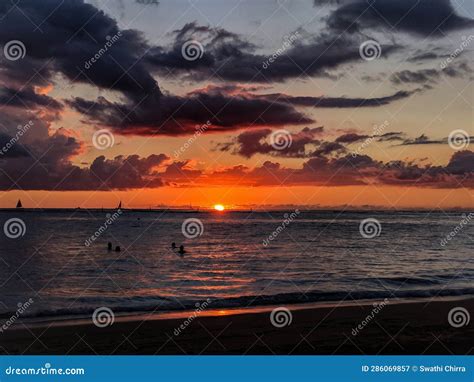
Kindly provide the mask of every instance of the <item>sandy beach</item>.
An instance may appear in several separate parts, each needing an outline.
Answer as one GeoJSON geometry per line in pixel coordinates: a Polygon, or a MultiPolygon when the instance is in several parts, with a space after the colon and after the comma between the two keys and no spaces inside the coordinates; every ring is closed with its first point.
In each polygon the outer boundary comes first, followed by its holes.
{"type": "Polygon", "coordinates": [[[166,315],[148,314],[132,317],[117,317],[111,326],[99,328],[90,321],[73,321],[28,327],[21,325],[9,329],[1,334],[0,350],[5,354],[185,354],[355,354],[454,354],[458,355],[473,354],[474,329],[472,323],[456,328],[448,324],[448,312],[455,307],[464,307],[469,313],[474,311],[474,298],[404,301],[391,301],[375,309],[373,303],[366,302],[347,305],[339,304],[331,306],[287,306],[291,312],[292,319],[289,325],[279,328],[271,324],[270,313],[276,307],[267,307],[248,310],[210,310],[193,317],[193,312],[177,313],[166,315]]]}

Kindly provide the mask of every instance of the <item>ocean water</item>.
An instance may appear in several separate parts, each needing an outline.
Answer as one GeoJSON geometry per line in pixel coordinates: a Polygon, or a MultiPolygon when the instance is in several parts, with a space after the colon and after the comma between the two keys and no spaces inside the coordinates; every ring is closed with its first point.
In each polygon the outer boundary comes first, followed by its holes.
{"type": "Polygon", "coordinates": [[[111,216],[115,211],[35,211],[0,211],[0,220],[3,230],[0,235],[0,317],[10,317],[29,299],[33,301],[21,314],[22,318],[35,317],[60,318],[75,316],[86,316],[99,307],[107,307],[118,313],[191,309],[209,299],[211,308],[366,299],[451,296],[474,294],[474,221],[467,212],[342,212],[338,211],[210,212],[139,212],[126,210],[111,216]],[[171,249],[171,242],[185,246],[186,253],[182,255],[171,249]],[[372,225],[361,231],[361,222],[367,219],[377,219],[372,225]],[[107,251],[108,241],[121,247],[121,252],[107,251]],[[23,225],[7,227],[9,219],[20,219],[23,225]],[[450,239],[443,241],[452,232],[450,239]]]}

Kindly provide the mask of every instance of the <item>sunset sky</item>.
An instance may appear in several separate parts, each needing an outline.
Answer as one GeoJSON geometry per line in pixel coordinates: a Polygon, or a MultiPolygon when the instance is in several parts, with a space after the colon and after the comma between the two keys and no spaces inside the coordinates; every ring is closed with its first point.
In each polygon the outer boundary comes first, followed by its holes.
{"type": "Polygon", "coordinates": [[[426,0],[196,0],[124,1],[5,0],[0,3],[0,166],[0,207],[12,207],[20,197],[25,207],[114,207],[121,199],[126,207],[187,206],[209,207],[219,202],[229,208],[267,208],[279,205],[417,207],[431,208],[474,207],[473,101],[474,1],[426,0]]]}

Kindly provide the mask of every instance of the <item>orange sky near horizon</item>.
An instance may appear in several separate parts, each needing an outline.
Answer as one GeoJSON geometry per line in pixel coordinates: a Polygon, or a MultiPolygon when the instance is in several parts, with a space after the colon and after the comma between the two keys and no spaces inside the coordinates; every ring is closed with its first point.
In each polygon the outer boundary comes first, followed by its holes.
{"type": "Polygon", "coordinates": [[[11,191],[0,193],[0,208],[10,208],[15,206],[18,199],[21,199],[25,208],[115,208],[121,200],[125,208],[188,207],[212,208],[216,204],[222,204],[228,209],[243,209],[249,207],[256,209],[272,208],[279,205],[338,207],[347,205],[355,207],[370,206],[380,206],[386,208],[424,208],[429,209],[474,208],[474,193],[468,189],[435,189],[415,187],[401,187],[368,185],[362,186],[322,187],[312,186],[274,187],[202,187],[190,188],[162,187],[162,188],[104,192],[98,191],[11,191]]]}
{"type": "MultiPolygon", "coordinates": [[[[0,106],[0,149],[13,140],[19,143],[0,156],[0,187],[6,191],[0,192],[0,208],[14,207],[20,198],[25,208],[115,208],[121,200],[127,208],[188,207],[212,208],[217,203],[231,209],[282,206],[359,207],[445,209],[474,207],[474,114],[473,49],[464,47],[474,7],[449,0],[445,8],[459,25],[440,33],[437,11],[430,16],[421,2],[407,12],[414,20],[385,29],[385,23],[364,25],[362,14],[352,21],[360,24],[360,31],[340,31],[328,20],[347,6],[338,1],[293,1],[286,4],[277,2],[199,1],[202,12],[188,12],[186,4],[165,1],[146,13],[137,2],[112,1],[110,5],[86,0],[86,4],[60,3],[51,12],[66,15],[73,9],[86,22],[80,33],[71,25],[46,17],[44,35],[17,21],[28,15],[41,18],[47,6],[17,4],[2,18],[1,29],[18,33],[17,38],[28,48],[18,65],[0,60],[1,81],[17,95],[0,106]],[[97,63],[85,69],[84,63],[100,51],[113,32],[132,31],[134,39],[124,34],[97,63]],[[290,34],[300,35],[269,67],[261,67],[261,60],[276,53],[290,34]],[[183,46],[194,41],[201,47],[201,57],[191,60],[183,52],[183,46]],[[378,57],[365,57],[360,48],[371,41],[379,48],[378,57]],[[279,147],[272,134],[282,130],[289,143],[286,147],[279,147]],[[462,133],[467,141],[455,148],[449,138],[454,132],[462,133]],[[18,129],[29,120],[33,123],[17,140],[18,129]],[[96,144],[101,132],[110,138],[107,145],[96,144]],[[424,23],[418,25],[415,15],[424,15],[424,23]],[[462,55],[449,57],[462,46],[462,55]],[[78,54],[63,54],[65,47],[78,54]],[[42,49],[52,56],[48,62],[42,49]]],[[[409,2],[392,2],[403,9],[409,2]]]]}

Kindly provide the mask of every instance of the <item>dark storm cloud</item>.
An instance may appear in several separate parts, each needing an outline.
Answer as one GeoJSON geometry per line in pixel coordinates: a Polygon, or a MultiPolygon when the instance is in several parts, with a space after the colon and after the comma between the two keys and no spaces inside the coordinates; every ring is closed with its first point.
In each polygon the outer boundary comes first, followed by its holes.
{"type": "Polygon", "coordinates": [[[409,84],[416,83],[421,84],[433,82],[437,81],[440,75],[440,71],[433,69],[424,69],[422,70],[413,71],[409,70],[404,70],[393,74],[390,78],[391,82],[398,85],[401,84],[409,84]]]}
{"type": "Polygon", "coordinates": [[[11,40],[20,40],[26,47],[26,54],[24,59],[18,61],[2,63],[7,75],[24,82],[43,85],[58,71],[71,81],[90,83],[100,87],[116,89],[136,98],[147,92],[159,92],[153,78],[138,59],[147,46],[139,33],[131,30],[119,31],[116,21],[82,0],[70,1],[44,0],[40,2],[33,0],[23,0],[19,2],[4,1],[0,5],[0,16],[2,20],[0,24],[1,40],[2,45],[11,40]],[[89,69],[85,69],[85,63],[100,52],[111,38],[115,41],[112,45],[89,69]]]}
{"type": "Polygon", "coordinates": [[[221,151],[229,151],[234,154],[249,158],[257,154],[264,154],[283,157],[304,158],[310,156],[309,148],[320,144],[318,137],[323,131],[323,127],[312,128],[307,127],[296,133],[288,133],[291,144],[278,147],[276,138],[272,139],[272,129],[249,130],[240,134],[232,141],[217,145],[217,149],[221,151]]]}
{"type": "MultiPolygon", "coordinates": [[[[221,131],[253,125],[257,126],[312,123],[311,119],[298,112],[290,105],[246,98],[204,94],[185,97],[162,94],[156,82],[147,69],[152,65],[139,58],[149,47],[137,31],[120,31],[115,21],[91,5],[80,0],[63,2],[48,0],[41,2],[26,0],[13,7],[9,4],[3,4],[0,8],[0,15],[4,16],[0,28],[3,43],[13,39],[21,40],[26,47],[27,53],[23,61],[2,63],[4,70],[2,76],[24,81],[34,85],[45,86],[55,73],[60,73],[73,82],[85,82],[100,88],[118,90],[125,96],[122,102],[112,102],[104,98],[93,101],[80,98],[68,100],[68,104],[86,115],[91,121],[110,126],[120,133],[142,135],[159,133],[173,135],[194,133],[196,124],[203,124],[210,120],[214,127],[208,131],[221,131]],[[105,50],[105,43],[112,42],[105,50]],[[42,69],[44,75],[37,75],[42,69]],[[35,30],[35,25],[39,25],[39,30],[35,30]]],[[[212,29],[213,53],[217,59],[231,55],[238,51],[252,49],[252,45],[242,40],[238,36],[222,29],[212,29]]],[[[192,32],[200,35],[209,34],[210,28],[190,24],[175,33],[176,40],[180,43],[192,32]]],[[[30,102],[47,102],[46,96],[39,96],[28,90],[30,102]]],[[[188,62],[179,51],[179,60],[188,62]]],[[[8,98],[12,103],[19,100],[8,98]]],[[[59,106],[52,101],[53,108],[59,106]]],[[[168,61],[172,56],[162,58],[168,61]]],[[[207,65],[205,57],[202,63],[207,65]]],[[[171,66],[180,66],[174,62],[171,66]]]]}
{"type": "Polygon", "coordinates": [[[268,186],[283,185],[287,186],[304,185],[333,186],[363,185],[370,184],[438,188],[474,188],[474,153],[470,151],[462,151],[454,154],[446,166],[422,166],[401,161],[393,161],[385,163],[377,161],[366,155],[348,155],[336,157],[315,157],[308,160],[299,168],[287,168],[278,163],[267,161],[260,167],[250,168],[243,166],[236,166],[213,173],[209,176],[228,182],[236,177],[249,185],[256,186],[268,186]]]}
{"type": "Polygon", "coordinates": [[[426,48],[417,50],[409,57],[407,58],[407,62],[420,63],[427,61],[430,61],[450,57],[442,49],[435,47],[429,46],[426,48]]]}
{"type": "Polygon", "coordinates": [[[324,157],[330,155],[334,153],[342,153],[346,151],[346,150],[345,146],[337,142],[322,142],[318,148],[311,154],[311,156],[316,157],[324,157]]]}
{"type": "Polygon", "coordinates": [[[327,21],[331,28],[338,31],[359,32],[368,29],[378,29],[392,31],[401,31],[424,37],[434,37],[442,35],[454,30],[474,27],[474,21],[456,14],[450,0],[373,0],[369,2],[365,0],[348,0],[331,13],[327,21]]]}
{"type": "Polygon", "coordinates": [[[109,126],[122,134],[149,135],[153,134],[174,135],[193,134],[199,126],[210,122],[210,126],[205,132],[229,131],[251,126],[280,126],[290,124],[302,124],[313,123],[312,119],[297,111],[290,105],[270,101],[262,99],[254,99],[243,96],[227,96],[223,94],[209,94],[199,93],[191,96],[183,97],[168,95],[149,101],[145,99],[140,105],[112,103],[104,99],[95,102],[77,98],[68,102],[69,105],[90,118],[94,122],[109,126]]]}
{"type": "MultiPolygon", "coordinates": [[[[348,134],[339,138],[333,142],[321,140],[321,136],[324,130],[322,127],[311,128],[307,127],[295,133],[287,131],[283,134],[286,144],[278,145],[278,139],[272,135],[273,131],[269,129],[252,130],[241,133],[233,141],[215,145],[218,150],[249,158],[257,154],[271,155],[275,157],[298,158],[327,157],[334,154],[338,155],[347,151],[343,143],[351,143],[357,141],[352,139],[352,134],[348,134]]],[[[360,140],[363,136],[358,136],[360,140]]]]}
{"type": "MultiPolygon", "coordinates": [[[[252,126],[280,126],[288,124],[308,124],[314,121],[294,108],[297,106],[342,107],[375,107],[408,97],[410,93],[402,91],[392,95],[373,99],[336,97],[287,97],[279,101],[269,98],[246,95],[218,93],[212,94],[191,94],[185,97],[163,94],[149,71],[176,71],[196,79],[202,79],[217,71],[219,79],[241,81],[279,81],[304,75],[325,75],[327,71],[353,61],[360,61],[359,40],[327,33],[315,36],[295,34],[284,47],[284,51],[264,70],[261,64],[269,57],[256,53],[258,47],[241,36],[223,29],[189,23],[173,33],[174,42],[168,47],[151,47],[136,30],[119,30],[116,21],[82,0],[61,2],[49,0],[40,3],[32,0],[23,0],[15,6],[3,3],[0,7],[0,14],[3,18],[0,28],[2,43],[15,38],[23,42],[27,51],[25,58],[16,62],[2,62],[1,78],[10,80],[18,86],[27,81],[31,87],[23,91],[24,103],[60,109],[60,104],[56,101],[35,93],[32,87],[49,85],[55,75],[60,73],[73,83],[82,82],[104,89],[113,89],[124,94],[120,102],[100,98],[96,100],[77,98],[67,100],[67,104],[85,115],[88,121],[109,126],[118,133],[143,135],[156,134],[179,135],[193,133],[197,127],[210,121],[212,126],[205,132],[226,131],[252,126]],[[204,48],[202,59],[194,61],[185,60],[182,53],[183,44],[191,39],[202,41],[204,48]]],[[[19,97],[3,97],[10,105],[21,102],[20,92],[14,87],[7,87],[6,93],[18,92],[19,97]]],[[[388,53],[398,47],[388,46],[382,50],[388,53]]]]}
{"type": "Polygon", "coordinates": [[[382,97],[366,98],[331,97],[292,96],[281,94],[269,94],[260,96],[260,98],[264,98],[281,102],[285,102],[293,105],[320,108],[347,108],[370,107],[377,107],[386,105],[399,100],[408,98],[417,91],[399,91],[391,95],[382,97]]]}
{"type": "MultiPolygon", "coordinates": [[[[109,126],[121,134],[145,135],[164,134],[172,136],[195,133],[197,126],[209,123],[208,132],[229,131],[252,127],[271,127],[314,123],[312,119],[295,109],[299,106],[342,107],[375,107],[406,98],[413,93],[405,91],[379,98],[313,97],[293,97],[281,94],[257,95],[238,91],[197,91],[182,97],[162,92],[151,73],[178,73],[190,79],[207,80],[217,72],[216,78],[229,81],[274,82],[306,76],[329,76],[335,68],[361,60],[358,50],[363,34],[340,35],[337,29],[355,14],[362,4],[362,0],[318,1],[327,4],[341,4],[328,19],[332,28],[317,36],[310,36],[304,33],[285,47],[273,61],[268,60],[273,53],[262,54],[259,48],[241,36],[220,28],[212,28],[191,23],[174,32],[172,45],[151,48],[138,31],[120,30],[112,18],[81,0],[22,0],[18,2],[0,2],[0,46],[11,40],[21,40],[26,48],[26,58],[16,61],[0,60],[0,103],[4,106],[0,121],[6,132],[0,133],[0,144],[7,144],[13,137],[15,126],[33,118],[29,109],[41,109],[43,113],[34,116],[35,126],[0,159],[0,189],[49,190],[100,190],[160,187],[169,184],[181,186],[193,181],[208,184],[213,175],[192,168],[190,161],[171,162],[167,155],[98,157],[84,167],[75,166],[73,159],[87,148],[76,136],[64,129],[52,130],[51,125],[62,104],[36,89],[53,84],[56,78],[66,78],[57,82],[86,83],[97,88],[116,91],[115,102],[103,97],[93,100],[76,97],[66,103],[87,117],[87,121],[109,126]],[[201,41],[204,47],[202,59],[194,61],[186,61],[181,54],[182,44],[189,39],[201,41]]],[[[255,169],[240,165],[215,172],[221,177],[243,174],[248,182],[255,185],[276,184],[313,184],[342,185],[367,183],[421,185],[433,187],[473,187],[473,152],[457,152],[446,166],[421,166],[401,161],[383,163],[364,155],[348,155],[345,145],[355,138],[347,135],[334,142],[321,141],[321,128],[306,128],[292,135],[293,143],[287,149],[276,151],[268,141],[272,130],[265,128],[246,131],[220,149],[248,157],[259,153],[273,156],[308,159],[299,168],[290,168],[268,161],[255,169]]],[[[394,29],[425,35],[441,16],[452,8],[448,1],[441,0],[439,9],[422,0],[420,7],[404,17],[394,29]]],[[[375,0],[376,13],[369,11],[360,17],[355,29],[383,26],[379,14],[393,21],[411,1],[375,0]]],[[[471,21],[455,15],[442,20],[441,29],[447,31],[471,25],[471,21]]],[[[395,44],[383,46],[383,54],[387,55],[401,48],[395,44]]],[[[388,133],[378,139],[401,140],[401,133],[388,133]]],[[[426,143],[430,139],[418,137],[413,141],[426,143]]]]}
{"type": "Polygon", "coordinates": [[[61,103],[46,95],[37,94],[31,88],[27,88],[22,90],[17,90],[9,88],[0,88],[0,105],[5,106],[18,107],[30,109],[35,109],[39,107],[43,107],[48,109],[57,110],[63,109],[61,103]]]}
{"type": "Polygon", "coordinates": [[[33,158],[15,158],[6,163],[0,162],[0,190],[7,190],[19,189],[26,190],[56,190],[60,191],[71,190],[122,190],[149,187],[151,188],[164,186],[164,184],[159,174],[154,171],[155,167],[163,163],[168,157],[163,154],[140,158],[136,155],[115,157],[114,159],[107,159],[103,156],[97,157],[89,167],[81,168],[72,164],[68,161],[62,160],[58,161],[46,154],[39,162],[33,158]]]}
{"type": "Polygon", "coordinates": [[[181,70],[187,70],[213,67],[219,62],[238,57],[243,58],[243,52],[252,52],[256,49],[255,45],[247,41],[237,34],[228,31],[222,28],[199,25],[195,22],[184,25],[181,29],[173,31],[174,41],[169,47],[155,47],[150,50],[147,55],[147,59],[154,67],[181,70]],[[182,46],[190,41],[194,41],[199,44],[192,44],[188,51],[182,46]],[[200,58],[195,60],[184,58],[188,54],[191,56],[196,53],[200,58]],[[192,49],[196,49],[193,53],[192,49]]]}
{"type": "MultiPolygon", "coordinates": [[[[323,33],[316,36],[310,36],[297,31],[283,40],[280,48],[267,54],[257,53],[257,46],[240,36],[220,28],[215,28],[189,23],[181,29],[174,32],[174,41],[169,47],[156,47],[147,54],[147,59],[152,70],[164,73],[187,74],[187,78],[195,80],[208,80],[212,78],[219,80],[250,82],[272,82],[307,76],[326,76],[331,71],[344,64],[360,61],[359,44],[363,42],[352,36],[342,36],[337,33],[323,33]],[[197,40],[202,46],[202,58],[190,61],[184,58],[182,52],[183,43],[191,40],[197,40]]],[[[395,45],[385,45],[382,50],[385,56],[400,48],[395,45]]]]}
{"type": "Polygon", "coordinates": [[[435,144],[442,144],[447,143],[447,139],[443,139],[435,140],[431,139],[427,136],[424,134],[420,135],[420,136],[413,139],[408,139],[404,141],[400,144],[403,145],[414,145],[435,144]]]}
{"type": "Polygon", "coordinates": [[[380,174],[380,181],[386,184],[409,185],[423,186],[435,188],[459,188],[461,187],[474,188],[474,153],[470,151],[460,151],[453,154],[447,166],[432,166],[430,165],[423,167],[414,164],[397,161],[386,163],[383,168],[384,172],[380,174]]]}
{"type": "Polygon", "coordinates": [[[3,133],[0,133],[0,160],[4,158],[30,157],[27,151],[22,145],[18,143],[18,139],[3,133]]]}
{"type": "Polygon", "coordinates": [[[288,104],[296,106],[323,108],[347,108],[370,107],[377,107],[387,105],[393,102],[407,98],[421,90],[417,89],[410,91],[399,91],[393,94],[386,96],[367,98],[335,97],[321,96],[317,97],[311,96],[292,96],[282,93],[260,94],[255,94],[254,91],[266,90],[266,87],[260,86],[251,87],[233,84],[235,85],[211,86],[189,93],[193,95],[205,94],[214,95],[224,94],[229,95],[234,95],[238,94],[250,99],[268,100],[268,101],[288,104]]]}
{"type": "MultiPolygon", "coordinates": [[[[406,139],[401,143],[400,144],[401,146],[410,145],[433,145],[448,144],[448,138],[436,139],[432,139],[427,136],[428,135],[423,134],[413,139],[406,139]]],[[[473,141],[474,137],[468,137],[469,141],[473,141]]]]}
{"type": "Polygon", "coordinates": [[[443,69],[431,69],[409,70],[403,70],[396,73],[392,74],[390,78],[391,82],[397,85],[406,84],[433,84],[438,82],[441,78],[444,75],[451,78],[464,78],[470,76],[473,71],[466,62],[461,62],[447,66],[443,69]]]}
{"type": "Polygon", "coordinates": [[[451,174],[461,175],[474,174],[474,152],[466,150],[464,151],[460,151],[454,154],[451,159],[449,163],[446,167],[447,172],[451,174]]]}
{"type": "MultiPolygon", "coordinates": [[[[177,187],[204,184],[234,184],[237,178],[244,185],[260,186],[285,184],[285,186],[306,185],[336,186],[374,184],[437,188],[474,188],[474,153],[468,150],[456,152],[445,166],[420,165],[402,161],[380,162],[366,155],[346,155],[343,145],[333,142],[321,142],[318,149],[309,153],[309,159],[297,168],[287,168],[278,163],[267,161],[261,166],[253,168],[247,166],[239,165],[205,173],[192,167],[189,161],[171,162],[170,158],[164,154],[141,157],[137,155],[120,156],[110,159],[100,156],[95,159],[90,166],[81,168],[72,164],[69,159],[78,153],[82,148],[81,144],[72,137],[66,136],[62,131],[58,131],[51,137],[53,146],[47,150],[46,143],[28,146],[33,156],[16,155],[8,160],[0,160],[0,190],[18,189],[29,190],[122,190],[142,188],[154,188],[170,185],[177,187]]],[[[293,148],[293,153],[301,154],[304,141],[296,143],[300,150],[293,148]]],[[[310,129],[304,129],[298,134],[311,136],[310,129]]],[[[254,135],[254,140],[267,135],[267,131],[262,131],[260,135],[254,135]]],[[[262,144],[252,151],[261,151],[261,147],[269,148],[262,144]]],[[[317,144],[314,139],[310,142],[317,144]]],[[[252,143],[250,139],[244,141],[252,143]]]]}
{"type": "Polygon", "coordinates": [[[352,143],[363,140],[369,138],[369,136],[367,135],[362,135],[354,133],[349,133],[339,136],[335,141],[335,142],[342,143],[352,143]]]}
{"type": "Polygon", "coordinates": [[[402,141],[406,140],[403,133],[399,132],[389,132],[384,134],[376,135],[363,135],[355,133],[350,133],[344,134],[336,138],[335,142],[339,143],[350,144],[366,140],[375,140],[378,142],[402,141]]]}
{"type": "Polygon", "coordinates": [[[385,133],[378,136],[378,140],[381,142],[396,141],[404,140],[405,134],[402,132],[387,132],[389,133],[385,133]]]}

